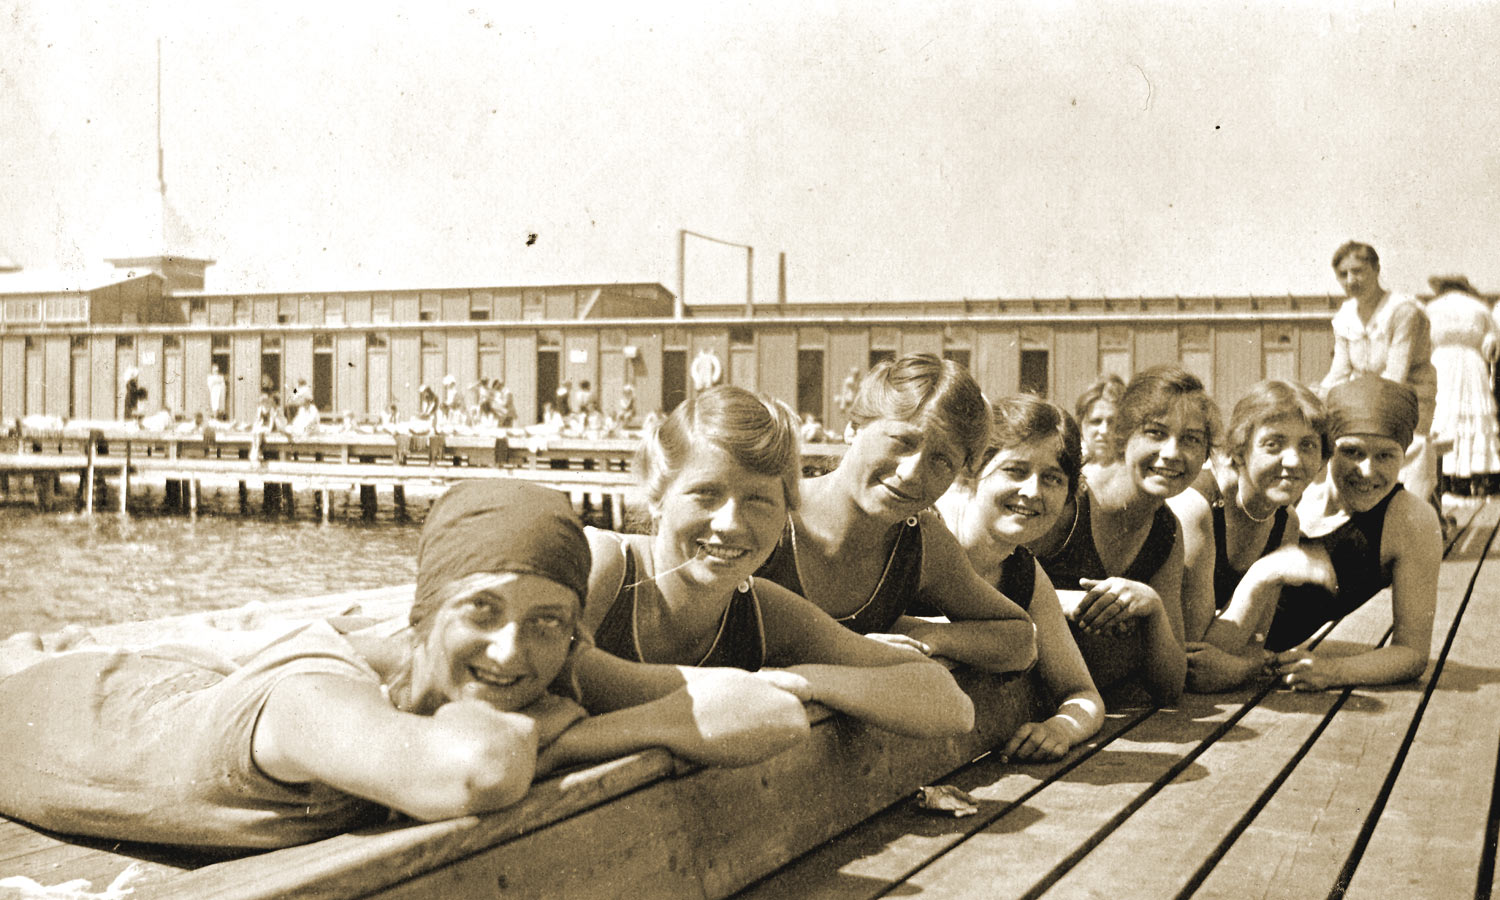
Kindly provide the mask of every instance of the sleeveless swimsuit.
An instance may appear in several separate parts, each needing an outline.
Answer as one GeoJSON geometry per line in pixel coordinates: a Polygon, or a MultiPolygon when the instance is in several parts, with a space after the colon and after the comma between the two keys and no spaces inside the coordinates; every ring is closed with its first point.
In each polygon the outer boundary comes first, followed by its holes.
{"type": "Polygon", "coordinates": [[[1100,558],[1092,536],[1090,495],[1086,490],[1080,492],[1076,501],[1076,519],[1072,530],[1062,546],[1052,553],[1038,558],[1053,584],[1060,589],[1078,590],[1080,578],[1101,579],[1117,574],[1121,577],[1148,584],[1169,557],[1178,527],[1176,516],[1164,505],[1157,509],[1146,539],[1134,559],[1119,573],[1110,572],[1100,558]]]}
{"type": "Polygon", "coordinates": [[[995,586],[1001,593],[1028,613],[1035,589],[1035,578],[1036,558],[1027,548],[1018,546],[1002,563],[1000,575],[995,586]]]}
{"type": "MultiPolygon", "coordinates": [[[[766,664],[766,644],[762,617],[752,578],[748,591],[736,590],[722,617],[713,643],[695,666],[730,667],[756,671],[766,664]]],[[[633,549],[622,543],[625,563],[621,585],[595,635],[596,646],[620,658],[637,662],[647,662],[642,655],[636,623],[636,587],[638,567],[633,549]]]]}
{"type": "Polygon", "coordinates": [[[1303,539],[1303,545],[1317,544],[1323,546],[1329,555],[1337,580],[1337,593],[1331,592],[1319,585],[1288,585],[1283,588],[1265,643],[1266,650],[1281,651],[1295,647],[1314,633],[1326,622],[1335,621],[1360,607],[1377,593],[1392,584],[1393,566],[1381,563],[1381,544],[1386,513],[1392,498],[1404,488],[1399,484],[1370,510],[1351,514],[1349,520],[1324,536],[1303,539]]]}
{"type": "MultiPolygon", "coordinates": [[[[1225,501],[1221,498],[1213,501],[1211,508],[1216,548],[1213,579],[1215,604],[1217,609],[1222,610],[1228,606],[1235,589],[1245,573],[1234,569],[1227,555],[1225,501]]],[[[1259,556],[1268,554],[1282,543],[1289,513],[1285,507],[1278,507],[1274,515],[1274,521],[1267,540],[1259,556]]]]}
{"type": "MultiPolygon", "coordinates": [[[[846,627],[861,634],[889,632],[896,620],[909,612],[922,615],[939,614],[934,611],[916,609],[916,598],[921,579],[922,557],[922,540],[920,520],[913,516],[902,524],[881,577],[870,596],[861,607],[847,615],[834,618],[846,627]]],[[[780,539],[769,558],[757,571],[756,575],[776,583],[806,598],[796,563],[796,537],[790,517],[780,539]]],[[[819,599],[808,597],[816,604],[819,599]]]]}

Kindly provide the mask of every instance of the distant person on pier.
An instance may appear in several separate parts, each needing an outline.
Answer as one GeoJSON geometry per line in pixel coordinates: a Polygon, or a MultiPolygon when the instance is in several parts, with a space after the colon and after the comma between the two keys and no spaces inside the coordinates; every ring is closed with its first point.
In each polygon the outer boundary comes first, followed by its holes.
{"type": "Polygon", "coordinates": [[[636,402],[637,403],[635,387],[632,383],[627,383],[622,386],[619,398],[618,411],[615,417],[616,421],[621,429],[628,429],[634,427],[637,414],[636,402]]]}
{"type": "Polygon", "coordinates": [[[1400,478],[1407,448],[1421,419],[1419,399],[1409,386],[1367,374],[1332,387],[1326,400],[1334,446],[1326,480],[1311,485],[1298,505],[1303,541],[1269,554],[1252,565],[1238,585],[1229,606],[1208,631],[1206,640],[1239,665],[1222,667],[1216,689],[1225,690],[1267,672],[1294,690],[1319,690],[1354,685],[1395,683],[1415,679],[1424,673],[1430,654],[1442,548],[1441,525],[1429,501],[1403,488],[1400,478]],[[1353,654],[1307,650],[1300,647],[1324,625],[1349,614],[1386,588],[1391,588],[1392,630],[1389,644],[1353,654]]]}
{"type": "Polygon", "coordinates": [[[209,403],[209,412],[212,419],[222,421],[227,417],[226,396],[227,387],[225,377],[217,364],[213,364],[206,380],[209,403]]]}
{"type": "Polygon", "coordinates": [[[124,421],[140,425],[140,420],[144,413],[143,405],[147,398],[147,391],[139,386],[139,370],[134,367],[126,368],[122,404],[124,421]]]}
{"type": "Polygon", "coordinates": [[[652,519],[652,534],[627,534],[587,529],[594,557],[584,620],[598,647],[626,659],[691,666],[727,665],[761,673],[767,681],[885,729],[909,735],[942,736],[967,732],[973,725],[973,705],[946,670],[916,648],[868,640],[842,627],[815,605],[779,585],[753,575],[774,547],[788,513],[798,506],[801,471],[796,416],[784,404],[733,386],[717,386],[688,397],[656,429],[644,436],[637,456],[637,473],[652,519]]]}
{"type": "Polygon", "coordinates": [[[1026,669],[1035,659],[1034,630],[1024,611],[973,571],[963,548],[931,508],[962,472],[972,472],[988,446],[991,409],[966,367],[927,353],[879,362],[865,377],[850,412],[850,445],[833,471],[801,483],[802,503],[784,514],[777,543],[757,574],[809,599],[850,630],[893,645],[999,672],[1026,669]]]}
{"type": "MultiPolygon", "coordinates": [[[[439,411],[439,400],[437,395],[428,384],[422,384],[419,389],[418,402],[418,411],[416,417],[416,423],[420,423],[420,433],[433,433],[437,431],[439,411]]],[[[419,433],[415,426],[412,433],[419,433]]]]}
{"type": "Polygon", "coordinates": [[[579,630],[590,570],[589,545],[565,495],[529,483],[507,480],[461,483],[435,502],[421,531],[415,596],[407,628],[389,637],[375,629],[342,634],[323,621],[290,630],[227,656],[223,639],[129,651],[75,642],[67,652],[44,652],[36,635],[18,635],[0,645],[0,814],[62,833],[197,847],[270,848],[300,844],[387,820],[390,809],[422,821],[466,816],[514,804],[538,775],[557,767],[606,759],[657,746],[706,765],[744,765],[781,752],[808,735],[808,716],[795,693],[744,671],[630,664],[595,649],[579,630]]]}
{"type": "Polygon", "coordinates": [[[1104,704],[1070,631],[1054,586],[1025,544],[1041,536],[1055,523],[1079,484],[1081,465],[1079,428],[1065,411],[1034,396],[1024,394],[995,402],[993,433],[977,473],[962,473],[935,506],[959,542],[975,572],[1027,612],[1036,626],[1037,672],[1055,705],[1044,718],[1023,724],[1001,749],[1002,758],[1026,761],[1060,759],[1071,747],[1095,734],[1104,722],[1104,704]]]}
{"type": "Polygon", "coordinates": [[[1375,375],[1411,387],[1418,401],[1419,417],[1400,477],[1408,490],[1440,507],[1437,491],[1438,463],[1430,441],[1438,375],[1432,361],[1431,323],[1422,304],[1411,296],[1387,290],[1380,283],[1380,261],[1373,246],[1350,240],[1336,249],[1332,262],[1336,275],[1348,298],[1333,317],[1334,358],[1320,386],[1321,393],[1361,375],[1375,375]]]}
{"type": "Polygon", "coordinates": [[[573,408],[578,412],[586,415],[596,410],[593,388],[589,380],[581,380],[573,402],[573,408]]]}
{"type": "Polygon", "coordinates": [[[1436,295],[1426,306],[1433,344],[1432,360],[1438,377],[1432,428],[1434,436],[1449,447],[1440,459],[1440,481],[1444,489],[1463,496],[1488,493],[1489,483],[1500,469],[1500,430],[1491,379],[1491,367],[1500,353],[1500,335],[1488,306],[1464,275],[1436,276],[1428,280],[1436,295]]]}
{"type": "Polygon", "coordinates": [[[514,394],[502,379],[497,378],[492,381],[492,399],[501,428],[511,428],[517,425],[517,415],[514,394]]]}
{"type": "Polygon", "coordinates": [[[1118,450],[1113,431],[1117,406],[1126,386],[1119,376],[1111,373],[1100,378],[1080,395],[1075,406],[1075,415],[1080,426],[1085,478],[1118,460],[1118,450]]]}
{"type": "Polygon", "coordinates": [[[307,436],[316,433],[320,427],[320,413],[310,396],[305,398],[297,409],[292,421],[286,427],[287,433],[296,436],[307,436]]]}
{"type": "Polygon", "coordinates": [[[571,415],[573,409],[572,402],[573,389],[571,381],[564,380],[556,389],[554,393],[553,407],[561,417],[565,418],[571,415]]]}

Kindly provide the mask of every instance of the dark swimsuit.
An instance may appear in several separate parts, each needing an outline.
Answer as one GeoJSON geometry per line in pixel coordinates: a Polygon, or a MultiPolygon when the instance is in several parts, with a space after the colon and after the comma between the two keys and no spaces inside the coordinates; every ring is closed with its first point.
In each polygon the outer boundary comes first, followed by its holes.
{"type": "Polygon", "coordinates": [[[1009,599],[1028,613],[1035,589],[1035,578],[1036,558],[1027,548],[1018,546],[1002,563],[1000,575],[995,585],[997,589],[1009,599]]]}
{"type": "MultiPolygon", "coordinates": [[[[845,616],[834,618],[846,627],[861,634],[888,633],[898,618],[910,612],[923,615],[940,614],[916,609],[916,599],[921,580],[922,558],[922,538],[920,520],[913,516],[902,524],[881,577],[871,595],[859,609],[845,616]]],[[[772,581],[802,596],[806,596],[796,565],[796,541],[792,523],[790,518],[777,545],[768,559],[757,571],[756,576],[772,581]]]]}
{"type": "MultiPolygon", "coordinates": [[[[1245,572],[1234,569],[1227,555],[1225,501],[1220,498],[1213,501],[1211,507],[1216,549],[1213,578],[1215,603],[1218,610],[1226,609],[1238,584],[1243,578],[1245,572]]],[[[1278,507],[1274,515],[1274,522],[1260,556],[1264,556],[1281,545],[1288,519],[1288,513],[1286,507],[1278,507]]]]}
{"type": "MultiPolygon", "coordinates": [[[[695,666],[730,667],[756,671],[766,664],[766,645],[763,622],[752,579],[747,591],[736,590],[720,621],[718,632],[712,645],[695,666]]],[[[643,662],[635,620],[636,600],[637,565],[634,552],[628,545],[620,544],[625,557],[624,576],[619,589],[594,636],[596,646],[617,657],[631,661],[643,662]]]]}
{"type": "Polygon", "coordinates": [[[1283,587],[1265,643],[1266,650],[1281,651],[1295,647],[1313,634],[1325,623],[1336,620],[1357,609],[1377,593],[1392,584],[1393,566],[1381,563],[1381,544],[1386,513],[1391,499],[1404,488],[1399,484],[1370,510],[1351,514],[1349,520],[1322,537],[1302,539],[1304,545],[1320,544],[1328,552],[1337,580],[1338,590],[1334,593],[1319,585],[1290,585],[1283,587]]]}
{"type": "MultiPolygon", "coordinates": [[[[1091,528],[1090,494],[1086,490],[1080,492],[1076,501],[1076,519],[1071,532],[1061,547],[1049,555],[1038,557],[1044,570],[1056,587],[1068,590],[1080,590],[1079,578],[1103,579],[1115,574],[1109,571],[1098,554],[1091,528]]],[[[1164,505],[1157,509],[1147,536],[1136,556],[1119,575],[1124,578],[1148,584],[1169,557],[1175,541],[1178,524],[1175,514],[1164,505]]]]}

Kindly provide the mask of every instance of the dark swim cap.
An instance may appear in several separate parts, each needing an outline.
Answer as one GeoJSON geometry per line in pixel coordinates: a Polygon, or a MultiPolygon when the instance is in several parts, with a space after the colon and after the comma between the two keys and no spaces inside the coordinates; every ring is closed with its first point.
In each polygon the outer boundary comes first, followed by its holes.
{"type": "Polygon", "coordinates": [[[1361,434],[1382,436],[1393,439],[1405,448],[1410,444],[1418,422],[1418,402],[1414,391],[1409,386],[1368,374],[1340,384],[1329,390],[1326,401],[1330,422],[1329,439],[1333,440],[1346,435],[1361,434]]]}
{"type": "Polygon", "coordinates": [[[409,620],[414,626],[435,612],[447,584],[476,573],[527,573],[550,579],[574,591],[581,604],[586,596],[592,555],[582,526],[566,494],[528,482],[511,479],[465,481],[448,490],[433,505],[424,524],[418,548],[418,568],[415,598],[409,620]]]}

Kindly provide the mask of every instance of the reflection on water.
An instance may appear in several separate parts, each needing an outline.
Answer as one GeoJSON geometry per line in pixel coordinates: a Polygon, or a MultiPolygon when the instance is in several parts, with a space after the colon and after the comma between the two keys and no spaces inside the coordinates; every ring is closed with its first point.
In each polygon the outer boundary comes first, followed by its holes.
{"type": "Polygon", "coordinates": [[[324,526],[316,522],[243,516],[203,516],[194,521],[180,516],[136,516],[126,519],[112,513],[89,516],[0,505],[0,637],[19,630],[52,631],[68,623],[92,625],[160,617],[189,611],[235,607],[253,600],[267,601],[410,583],[415,579],[415,552],[421,525],[384,522],[367,525],[342,520],[324,526]]]}

